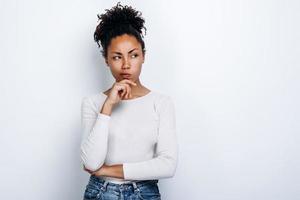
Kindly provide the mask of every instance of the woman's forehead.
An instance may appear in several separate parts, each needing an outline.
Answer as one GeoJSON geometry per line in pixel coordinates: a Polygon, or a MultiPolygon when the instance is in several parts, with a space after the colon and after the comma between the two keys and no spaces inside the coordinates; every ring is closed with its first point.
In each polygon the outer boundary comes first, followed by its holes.
{"type": "Polygon", "coordinates": [[[126,43],[130,44],[134,44],[139,43],[138,40],[134,37],[136,36],[132,36],[127,34],[124,34],[120,36],[117,36],[111,39],[111,43],[118,44],[122,44],[122,43],[126,44],[126,43]]]}
{"type": "Polygon", "coordinates": [[[118,36],[112,39],[108,49],[109,49],[109,51],[115,52],[125,51],[126,53],[134,49],[138,49],[137,50],[141,49],[141,45],[140,44],[134,36],[122,35],[123,36],[118,36]]]}

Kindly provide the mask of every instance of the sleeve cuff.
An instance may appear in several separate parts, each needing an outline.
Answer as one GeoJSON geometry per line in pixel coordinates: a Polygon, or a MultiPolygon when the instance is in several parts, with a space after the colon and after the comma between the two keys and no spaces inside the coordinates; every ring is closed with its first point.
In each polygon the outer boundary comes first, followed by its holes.
{"type": "Polygon", "coordinates": [[[124,178],[125,180],[129,178],[130,176],[130,169],[129,171],[130,167],[129,169],[127,163],[123,163],[123,172],[124,178]]]}
{"type": "Polygon", "coordinates": [[[109,121],[111,117],[111,116],[105,114],[99,113],[98,114],[97,118],[103,120],[109,121]]]}

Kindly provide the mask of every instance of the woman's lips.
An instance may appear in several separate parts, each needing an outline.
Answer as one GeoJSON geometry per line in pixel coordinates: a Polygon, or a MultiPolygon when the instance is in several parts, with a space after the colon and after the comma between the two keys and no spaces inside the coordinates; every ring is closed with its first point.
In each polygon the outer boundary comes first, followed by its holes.
{"type": "Polygon", "coordinates": [[[130,74],[124,74],[126,73],[120,75],[125,78],[128,78],[132,75],[130,74]]]}

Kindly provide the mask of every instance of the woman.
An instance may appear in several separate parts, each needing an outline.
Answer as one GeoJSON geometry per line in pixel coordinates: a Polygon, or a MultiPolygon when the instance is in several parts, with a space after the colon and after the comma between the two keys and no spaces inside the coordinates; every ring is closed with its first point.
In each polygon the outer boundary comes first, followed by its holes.
{"type": "Polygon", "coordinates": [[[160,200],[161,196],[158,187],[158,179],[173,177],[176,171],[178,151],[175,122],[175,111],[173,102],[169,96],[149,89],[141,83],[139,78],[145,55],[145,45],[143,40],[142,29],[146,30],[143,19],[140,12],[128,6],[123,6],[119,3],[98,17],[100,21],[94,33],[94,38],[98,45],[103,47],[102,55],[116,81],[111,88],[101,93],[83,97],[81,111],[83,135],[81,145],[81,159],[85,170],[91,174],[90,178],[85,190],[84,199],[126,200],[141,199],[160,200]]]}

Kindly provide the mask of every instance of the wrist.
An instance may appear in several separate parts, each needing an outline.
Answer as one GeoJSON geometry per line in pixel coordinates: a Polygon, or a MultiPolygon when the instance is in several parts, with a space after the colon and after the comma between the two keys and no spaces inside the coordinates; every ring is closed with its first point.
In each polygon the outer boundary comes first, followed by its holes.
{"type": "Polygon", "coordinates": [[[110,170],[110,166],[106,165],[105,164],[102,168],[102,170],[101,174],[104,176],[109,176],[110,172],[109,174],[110,170]]]}
{"type": "Polygon", "coordinates": [[[100,112],[100,113],[108,115],[111,115],[113,107],[113,105],[109,100],[105,100],[105,101],[100,112]]]}
{"type": "Polygon", "coordinates": [[[114,103],[107,97],[104,103],[104,105],[108,106],[109,107],[113,107],[114,105],[114,103]]]}

